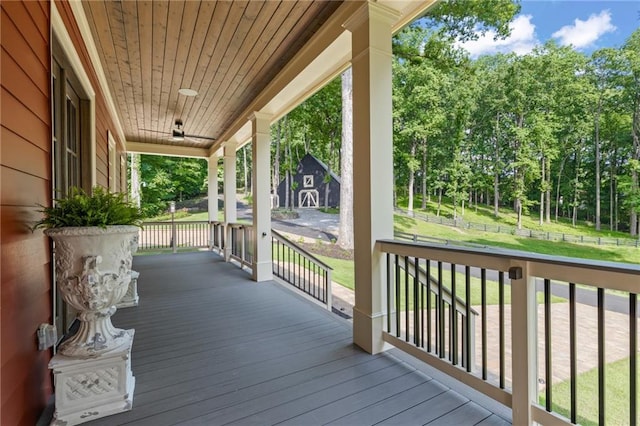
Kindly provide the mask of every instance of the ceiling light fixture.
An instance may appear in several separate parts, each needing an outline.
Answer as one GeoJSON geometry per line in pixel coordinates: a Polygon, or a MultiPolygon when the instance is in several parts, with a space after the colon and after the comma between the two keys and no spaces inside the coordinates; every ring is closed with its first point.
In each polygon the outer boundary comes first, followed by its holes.
{"type": "Polygon", "coordinates": [[[178,93],[183,95],[186,96],[193,97],[198,95],[198,93],[196,90],[188,88],[180,88],[178,91],[178,93]]]}
{"type": "Polygon", "coordinates": [[[179,128],[179,126],[178,125],[178,129],[173,129],[172,132],[172,136],[170,140],[176,142],[180,142],[184,141],[185,137],[184,136],[184,131],[179,128]]]}

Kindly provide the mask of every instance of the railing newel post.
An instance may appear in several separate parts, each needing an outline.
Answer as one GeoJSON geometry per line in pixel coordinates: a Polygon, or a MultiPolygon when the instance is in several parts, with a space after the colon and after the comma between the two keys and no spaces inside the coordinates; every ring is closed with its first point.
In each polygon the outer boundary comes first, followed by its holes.
{"type": "Polygon", "coordinates": [[[509,275],[511,282],[512,299],[511,314],[512,329],[511,334],[512,344],[512,418],[513,424],[524,425],[533,425],[532,403],[537,402],[537,307],[535,281],[529,271],[529,261],[512,260],[509,275]]]}

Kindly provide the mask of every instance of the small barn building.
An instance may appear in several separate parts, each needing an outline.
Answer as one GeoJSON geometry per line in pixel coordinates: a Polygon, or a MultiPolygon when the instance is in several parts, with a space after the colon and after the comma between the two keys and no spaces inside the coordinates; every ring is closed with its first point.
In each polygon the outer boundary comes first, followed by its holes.
{"type": "MultiPolygon", "coordinates": [[[[307,153],[300,161],[293,176],[293,182],[297,182],[297,186],[293,194],[293,206],[297,208],[319,208],[324,207],[326,185],[324,179],[328,172],[330,176],[329,186],[328,207],[339,207],[340,201],[340,178],[328,169],[327,165],[312,155],[307,153]]],[[[273,204],[281,207],[285,207],[287,185],[286,178],[279,183],[277,191],[277,201],[273,204]]]]}

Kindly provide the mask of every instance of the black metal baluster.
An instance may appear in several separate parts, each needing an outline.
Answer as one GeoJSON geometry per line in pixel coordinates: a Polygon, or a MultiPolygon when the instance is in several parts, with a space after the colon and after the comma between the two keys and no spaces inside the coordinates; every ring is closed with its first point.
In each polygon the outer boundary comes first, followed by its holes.
{"type": "Polygon", "coordinates": [[[420,319],[420,312],[418,298],[420,294],[419,287],[420,284],[419,279],[419,259],[414,256],[414,277],[413,300],[414,324],[414,344],[419,347],[420,337],[421,324],[420,319]]]}
{"type": "Polygon", "coordinates": [[[603,288],[598,288],[597,292],[598,304],[598,389],[599,411],[599,424],[604,426],[605,422],[605,344],[605,312],[604,303],[605,293],[603,288]]]}
{"type": "Polygon", "coordinates": [[[425,258],[426,264],[426,304],[427,306],[426,311],[427,333],[427,351],[431,353],[431,327],[432,323],[431,318],[431,271],[430,269],[431,261],[425,258]]]}
{"type": "Polygon", "coordinates": [[[544,326],[545,340],[545,399],[546,397],[545,407],[548,412],[552,412],[552,366],[551,347],[552,343],[551,334],[551,279],[544,279],[544,300],[545,322],[544,326]]]}
{"type": "Polygon", "coordinates": [[[577,423],[577,342],[576,301],[576,285],[573,283],[569,283],[569,298],[570,316],[569,320],[570,334],[570,407],[570,418],[572,423],[577,423]]]}
{"type": "Polygon", "coordinates": [[[638,372],[637,368],[638,348],[637,336],[638,332],[637,327],[637,294],[631,293],[629,296],[629,310],[630,332],[630,371],[630,426],[636,426],[638,417],[637,412],[637,388],[638,372]]]}
{"type": "Polygon", "coordinates": [[[387,273],[387,281],[386,285],[387,295],[387,332],[391,333],[391,279],[392,281],[391,272],[391,264],[390,253],[386,253],[387,273]]]}
{"type": "Polygon", "coordinates": [[[505,325],[504,302],[504,272],[500,270],[498,284],[499,294],[499,366],[499,385],[501,389],[505,389],[505,325]]]}
{"type": "MultiPolygon", "coordinates": [[[[419,287],[420,295],[419,293],[420,307],[420,321],[421,325],[420,330],[420,347],[424,349],[425,343],[424,337],[425,321],[425,309],[424,305],[425,301],[424,286],[423,284],[419,282],[419,287]]],[[[428,281],[428,275],[427,277],[427,283],[428,281]]],[[[419,264],[418,267],[419,269],[419,264]]]]}
{"type": "Polygon", "coordinates": [[[450,331],[450,358],[454,366],[458,364],[458,347],[457,343],[458,337],[457,322],[457,300],[456,277],[456,264],[450,264],[451,280],[451,290],[450,323],[449,327],[450,331]]]}
{"type": "Polygon", "coordinates": [[[409,290],[409,270],[408,259],[407,255],[404,258],[404,281],[405,293],[404,297],[405,311],[405,341],[409,342],[410,338],[409,333],[410,329],[410,325],[409,320],[410,319],[409,312],[409,303],[410,299],[409,290]]]}
{"type": "Polygon", "coordinates": [[[471,345],[472,339],[471,335],[472,331],[471,326],[471,302],[470,298],[471,290],[471,270],[470,266],[465,266],[465,316],[465,343],[463,347],[466,361],[465,360],[466,368],[467,372],[471,372],[471,368],[472,362],[471,358],[472,350],[471,345]]]}
{"type": "Polygon", "coordinates": [[[400,317],[401,313],[400,306],[400,274],[399,261],[399,257],[396,253],[395,258],[395,303],[396,325],[396,337],[400,337],[400,317]]]}
{"type": "Polygon", "coordinates": [[[487,380],[487,326],[486,291],[486,269],[482,268],[481,271],[481,291],[482,325],[481,329],[482,337],[482,376],[483,380],[487,380]]]}
{"type": "Polygon", "coordinates": [[[444,358],[444,348],[445,344],[444,327],[444,304],[443,300],[442,267],[442,262],[438,260],[438,288],[437,313],[438,317],[437,324],[437,339],[438,345],[437,350],[440,358],[444,358]]]}

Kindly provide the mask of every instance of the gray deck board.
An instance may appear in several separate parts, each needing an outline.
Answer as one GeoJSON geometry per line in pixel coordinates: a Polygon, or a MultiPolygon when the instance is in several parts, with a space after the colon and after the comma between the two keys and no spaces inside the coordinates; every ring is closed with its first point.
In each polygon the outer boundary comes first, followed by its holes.
{"type": "Polygon", "coordinates": [[[432,426],[446,426],[456,424],[475,424],[482,421],[492,415],[489,411],[470,401],[443,416],[442,416],[431,422],[426,423],[432,426]]]}
{"type": "Polygon", "coordinates": [[[330,423],[346,425],[395,424],[423,424],[433,421],[443,424],[509,424],[506,420],[464,397],[390,352],[371,356],[353,345],[351,324],[273,282],[257,283],[250,281],[248,274],[209,252],[135,257],[134,269],[141,273],[138,282],[140,306],[117,311],[113,319],[116,326],[136,329],[132,357],[132,367],[136,382],[132,411],[92,421],[91,425],[184,425],[259,424],[318,425],[330,423]]]}
{"type": "Polygon", "coordinates": [[[511,424],[504,419],[494,414],[491,415],[475,425],[476,426],[507,426],[511,424]]]}
{"type": "Polygon", "coordinates": [[[374,405],[353,412],[328,423],[335,426],[348,426],[356,424],[376,424],[388,419],[408,409],[447,391],[447,388],[438,382],[431,380],[414,388],[393,394],[387,395],[387,398],[374,405]]]}

